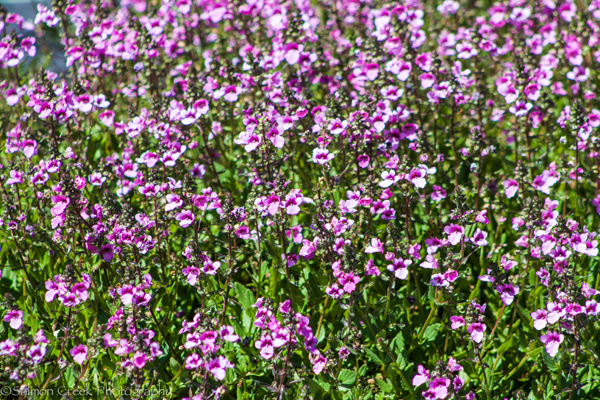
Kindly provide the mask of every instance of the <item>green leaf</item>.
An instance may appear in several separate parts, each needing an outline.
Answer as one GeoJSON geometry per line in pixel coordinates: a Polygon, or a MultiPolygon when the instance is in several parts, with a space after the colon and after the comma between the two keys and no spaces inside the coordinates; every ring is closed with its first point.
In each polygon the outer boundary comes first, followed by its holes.
{"type": "Polygon", "coordinates": [[[73,388],[76,380],[73,366],[69,367],[68,367],[64,374],[64,377],[68,388],[73,388]]]}
{"type": "Polygon", "coordinates": [[[383,392],[388,393],[392,393],[393,391],[393,386],[389,383],[380,379],[376,378],[375,379],[375,380],[377,384],[383,392]]]}
{"type": "Polygon", "coordinates": [[[403,332],[401,329],[400,331],[392,341],[392,345],[395,345],[398,351],[401,352],[404,348],[405,344],[403,336],[403,332]]]}
{"type": "Polygon", "coordinates": [[[171,357],[170,360],[170,364],[173,373],[177,373],[180,369],[181,368],[181,364],[174,358],[176,357],[171,357]]]}
{"type": "Polygon", "coordinates": [[[542,351],[542,358],[548,369],[552,371],[556,371],[557,369],[557,364],[555,358],[551,357],[547,352],[548,351],[542,351]]]}
{"type": "Polygon", "coordinates": [[[347,390],[351,389],[354,385],[356,381],[356,373],[357,372],[346,369],[341,371],[338,378],[340,390],[347,390]]]}
{"type": "Polygon", "coordinates": [[[431,325],[426,328],[422,338],[422,342],[430,341],[434,341],[437,337],[440,330],[441,323],[437,323],[431,325]]]}
{"type": "Polygon", "coordinates": [[[366,374],[367,370],[368,367],[366,363],[364,364],[362,364],[358,371],[359,376],[364,376],[366,374]]]}
{"type": "Polygon", "coordinates": [[[368,348],[364,348],[365,352],[371,360],[378,364],[379,365],[383,365],[383,364],[382,360],[378,357],[374,351],[368,348]]]}
{"type": "Polygon", "coordinates": [[[239,302],[244,308],[250,308],[255,302],[255,297],[251,290],[247,288],[239,282],[234,282],[234,289],[236,298],[239,302]]]}
{"type": "Polygon", "coordinates": [[[514,337],[512,337],[506,341],[501,345],[498,347],[497,352],[497,353],[499,357],[506,351],[513,346],[514,342],[514,337]]]}

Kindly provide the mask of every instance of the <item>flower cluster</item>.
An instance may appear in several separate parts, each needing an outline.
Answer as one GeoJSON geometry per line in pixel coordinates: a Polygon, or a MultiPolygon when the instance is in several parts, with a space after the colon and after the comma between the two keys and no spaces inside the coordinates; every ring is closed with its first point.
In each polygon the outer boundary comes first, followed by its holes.
{"type": "Polygon", "coordinates": [[[57,0],[51,5],[38,4],[30,18],[0,6],[0,310],[0,385],[47,389],[97,387],[110,380],[115,389],[140,390],[165,385],[173,396],[197,399],[406,398],[511,398],[600,397],[598,329],[600,185],[600,100],[598,93],[600,54],[600,0],[499,0],[494,2],[343,0],[57,0]]]}

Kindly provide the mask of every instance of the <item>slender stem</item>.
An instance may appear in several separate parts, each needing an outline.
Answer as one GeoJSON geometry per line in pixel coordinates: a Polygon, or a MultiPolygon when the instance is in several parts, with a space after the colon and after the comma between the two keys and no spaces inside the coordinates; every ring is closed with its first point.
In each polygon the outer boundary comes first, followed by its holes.
{"type": "Polygon", "coordinates": [[[228,232],[228,271],[226,280],[225,285],[225,291],[223,309],[221,319],[221,325],[223,325],[225,321],[227,308],[229,299],[229,285],[232,272],[232,260],[233,262],[232,254],[232,250],[231,231],[232,227],[229,227],[228,232]]]}
{"type": "Polygon", "coordinates": [[[492,399],[492,398],[489,391],[489,385],[485,369],[484,363],[481,356],[481,348],[478,352],[479,363],[480,363],[482,369],[482,373],[484,378],[484,389],[486,393],[486,398],[488,399],[492,399]]]}
{"type": "Polygon", "coordinates": [[[72,313],[72,309],[70,306],[67,318],[67,326],[65,331],[65,335],[64,339],[62,343],[61,349],[58,356],[57,361],[54,365],[52,370],[42,388],[42,390],[46,388],[52,379],[55,370],[59,363],[59,362],[62,358],[68,337],[69,333],[71,317],[72,313]]]}
{"type": "Polygon", "coordinates": [[[285,379],[286,374],[289,363],[291,352],[292,342],[291,337],[288,342],[287,351],[286,357],[283,370],[280,379],[279,387],[278,391],[277,400],[282,400],[283,396],[284,387],[285,379]]]}

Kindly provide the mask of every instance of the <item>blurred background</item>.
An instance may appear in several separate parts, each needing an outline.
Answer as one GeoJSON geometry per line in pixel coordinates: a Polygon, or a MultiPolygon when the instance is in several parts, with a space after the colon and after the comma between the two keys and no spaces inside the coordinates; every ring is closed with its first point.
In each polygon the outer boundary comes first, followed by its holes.
{"type": "MultiPolygon", "coordinates": [[[[57,73],[61,73],[66,70],[66,66],[64,54],[64,47],[61,45],[57,27],[50,28],[41,22],[34,31],[21,29],[17,25],[13,24],[7,26],[4,32],[6,34],[13,30],[19,35],[23,37],[30,36],[36,36],[36,41],[37,53],[35,58],[27,57],[19,64],[19,69],[34,68],[47,68],[57,73]]],[[[49,8],[51,7],[51,1],[47,0],[34,1],[32,0],[0,0],[0,7],[4,9],[7,13],[16,13],[24,17],[25,20],[33,22],[37,14],[37,5],[41,4],[49,8]]]]}

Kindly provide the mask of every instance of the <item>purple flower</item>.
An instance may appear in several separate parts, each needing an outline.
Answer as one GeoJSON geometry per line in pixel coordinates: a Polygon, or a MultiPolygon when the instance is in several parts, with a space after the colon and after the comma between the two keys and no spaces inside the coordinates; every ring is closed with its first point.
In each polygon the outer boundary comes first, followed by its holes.
{"type": "Polygon", "coordinates": [[[4,317],[4,321],[6,322],[10,322],[10,327],[13,329],[20,329],[23,323],[23,312],[19,310],[10,310],[4,317]]]}
{"type": "Polygon", "coordinates": [[[365,253],[383,253],[384,251],[383,245],[381,241],[377,238],[372,238],[371,240],[371,244],[365,248],[365,253]]]}
{"type": "Polygon", "coordinates": [[[10,178],[7,179],[5,183],[8,185],[21,184],[23,183],[23,179],[24,173],[17,170],[11,170],[10,173],[10,178]]]}
{"type": "Polygon", "coordinates": [[[364,169],[368,167],[370,159],[368,155],[360,155],[357,160],[358,162],[359,167],[364,169]]]}
{"type": "Polygon", "coordinates": [[[190,226],[194,221],[195,219],[195,215],[189,210],[183,210],[182,212],[177,214],[175,218],[178,221],[180,221],[180,225],[182,228],[186,228],[190,226]]]}
{"type": "Polygon", "coordinates": [[[260,350],[260,354],[264,359],[268,359],[272,358],[274,354],[274,350],[273,341],[271,336],[267,334],[263,334],[260,339],[255,342],[255,347],[260,350]]]}
{"type": "Polygon", "coordinates": [[[467,329],[467,331],[471,334],[471,338],[477,343],[480,343],[483,339],[484,333],[486,329],[486,326],[482,323],[472,323],[467,329]]]}
{"type": "Polygon", "coordinates": [[[76,363],[80,364],[84,363],[88,356],[88,347],[84,345],[81,344],[70,350],[70,353],[76,363]]]}
{"type": "Polygon", "coordinates": [[[482,246],[487,246],[488,243],[486,239],[487,235],[487,233],[477,228],[475,232],[471,238],[469,240],[475,245],[479,247],[482,246]]]}
{"type": "Polygon", "coordinates": [[[554,332],[549,332],[549,333],[541,336],[540,339],[545,345],[546,350],[551,357],[553,357],[557,354],[559,349],[559,345],[563,342],[565,335],[554,332]]]}
{"type": "Polygon", "coordinates": [[[451,383],[450,379],[443,377],[437,377],[432,380],[429,384],[430,391],[432,389],[436,399],[445,399],[448,394],[448,388],[451,383]]]}
{"type": "Polygon", "coordinates": [[[428,370],[423,367],[423,365],[418,365],[418,374],[413,377],[413,381],[412,382],[413,386],[417,387],[424,383],[425,383],[430,380],[430,375],[428,370]]]}
{"type": "Polygon", "coordinates": [[[328,150],[319,148],[314,148],[313,153],[312,162],[319,164],[325,164],[332,160],[335,156],[336,155],[331,154],[328,150]]]}
{"type": "Polygon", "coordinates": [[[206,367],[216,380],[222,380],[225,378],[227,369],[234,368],[234,366],[228,359],[223,356],[219,356],[211,360],[206,367]]]}
{"type": "Polygon", "coordinates": [[[508,283],[503,285],[501,284],[496,287],[496,290],[501,294],[501,298],[504,304],[508,305],[512,304],[514,298],[519,292],[519,287],[513,287],[513,285],[508,283]]]}
{"type": "Polygon", "coordinates": [[[101,245],[101,251],[102,257],[106,262],[110,262],[113,259],[114,255],[114,246],[111,244],[101,245]]]}
{"type": "Polygon", "coordinates": [[[455,330],[463,326],[465,326],[465,321],[463,317],[457,316],[453,316],[450,318],[451,324],[451,329],[455,330]]]}
{"type": "Polygon", "coordinates": [[[447,226],[444,228],[444,232],[448,235],[448,241],[449,241],[451,245],[455,245],[459,243],[461,240],[463,236],[464,232],[464,228],[461,226],[454,224],[450,224],[452,225],[447,226]]]}

